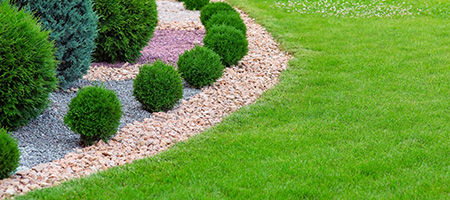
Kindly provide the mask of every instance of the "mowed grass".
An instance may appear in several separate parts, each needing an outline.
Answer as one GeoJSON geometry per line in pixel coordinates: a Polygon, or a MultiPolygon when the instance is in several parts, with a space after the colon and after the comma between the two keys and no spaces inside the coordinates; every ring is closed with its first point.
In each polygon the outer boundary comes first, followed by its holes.
{"type": "MultiPolygon", "coordinates": [[[[422,15],[410,17],[376,18],[350,18],[297,13],[273,8],[274,0],[229,0],[232,4],[246,11],[273,34],[286,50],[295,56],[288,70],[283,73],[279,84],[273,89],[265,93],[257,103],[241,109],[213,128],[156,156],[102,172],[83,179],[71,181],[56,187],[32,192],[16,199],[263,199],[450,199],[450,20],[444,15],[422,15]]],[[[434,7],[445,1],[420,1],[434,7]]],[[[406,1],[414,4],[419,1],[406,1]]]]}

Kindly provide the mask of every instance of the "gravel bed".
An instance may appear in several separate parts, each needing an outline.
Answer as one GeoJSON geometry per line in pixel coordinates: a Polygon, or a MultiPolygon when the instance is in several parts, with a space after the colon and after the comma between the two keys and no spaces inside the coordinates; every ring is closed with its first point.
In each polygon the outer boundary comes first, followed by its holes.
{"type": "Polygon", "coordinates": [[[201,23],[200,19],[199,18],[200,11],[196,10],[186,10],[183,5],[183,4],[177,1],[158,1],[160,0],[156,1],[158,14],[158,19],[159,21],[164,23],[179,22],[188,22],[201,23]]]}
{"type": "MultiPolygon", "coordinates": [[[[97,85],[103,83],[98,81],[79,80],[68,92],[57,92],[51,93],[49,99],[52,103],[49,106],[38,118],[34,119],[28,124],[11,133],[13,137],[17,139],[21,153],[20,160],[20,166],[17,171],[25,170],[42,163],[45,163],[62,158],[69,152],[74,152],[78,149],[82,148],[80,141],[79,136],[64,125],[63,118],[68,110],[68,105],[72,98],[76,96],[76,91],[80,88],[91,85],[97,85]]],[[[141,121],[146,118],[150,118],[153,114],[142,109],[140,102],[136,101],[132,95],[133,85],[133,80],[124,80],[120,81],[107,81],[102,84],[107,88],[115,91],[122,104],[123,115],[120,121],[119,130],[127,124],[137,121],[141,121]]],[[[190,87],[184,83],[183,100],[187,100],[191,97],[200,92],[200,90],[190,87]]]]}
{"type": "Polygon", "coordinates": [[[199,11],[187,10],[184,7],[182,2],[174,1],[175,0],[169,1],[164,1],[156,0],[158,15],[158,24],[157,29],[168,29],[185,30],[189,30],[202,29],[203,27],[199,18],[200,13],[199,11]]]}

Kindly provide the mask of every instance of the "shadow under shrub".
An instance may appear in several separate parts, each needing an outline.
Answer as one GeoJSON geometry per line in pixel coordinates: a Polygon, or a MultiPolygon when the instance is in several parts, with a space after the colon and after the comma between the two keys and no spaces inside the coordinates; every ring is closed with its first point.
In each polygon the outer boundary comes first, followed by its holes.
{"type": "Polygon", "coordinates": [[[113,63],[121,61],[122,62],[135,62],[141,55],[140,51],[145,47],[153,36],[154,30],[157,25],[157,13],[155,0],[95,0],[94,5],[94,9],[99,16],[99,29],[98,36],[96,40],[97,47],[94,53],[94,57],[97,61],[113,63]]]}
{"type": "Polygon", "coordinates": [[[221,62],[220,56],[211,50],[204,47],[196,46],[195,48],[184,52],[179,58],[177,64],[179,73],[185,81],[196,88],[200,88],[204,86],[213,84],[216,80],[222,76],[224,67],[221,62]]]}
{"type": "Polygon", "coordinates": [[[182,80],[180,76],[173,66],[167,65],[162,60],[157,60],[151,65],[143,65],[140,69],[139,73],[134,81],[133,88],[133,95],[137,100],[143,104],[143,108],[151,112],[158,111],[163,111],[172,108],[183,95],[183,89],[182,80]]]}
{"type": "Polygon", "coordinates": [[[120,119],[122,115],[121,104],[114,91],[106,89],[101,86],[89,86],[82,89],[78,92],[77,96],[72,99],[68,106],[69,110],[64,118],[64,122],[71,130],[80,135],[81,139],[86,146],[93,144],[96,141],[100,139],[107,142],[111,136],[115,134],[120,124],[120,119]]]}
{"type": "Polygon", "coordinates": [[[247,39],[243,33],[239,30],[231,26],[223,25],[218,26],[214,24],[207,32],[203,40],[204,46],[212,50],[220,56],[222,61],[223,65],[227,66],[235,65],[247,54],[248,50],[248,43],[247,39]]]}
{"type": "Polygon", "coordinates": [[[57,80],[55,74],[57,63],[54,56],[55,52],[54,45],[49,41],[49,31],[43,31],[37,20],[30,14],[11,6],[7,1],[3,1],[0,5],[0,106],[0,123],[2,127],[13,130],[28,123],[30,119],[36,118],[48,106],[48,102],[49,93],[57,88],[57,80]]]}
{"type": "Polygon", "coordinates": [[[6,130],[0,128],[0,179],[8,178],[10,174],[16,170],[19,165],[20,153],[17,142],[8,134],[7,134],[6,130]]]}

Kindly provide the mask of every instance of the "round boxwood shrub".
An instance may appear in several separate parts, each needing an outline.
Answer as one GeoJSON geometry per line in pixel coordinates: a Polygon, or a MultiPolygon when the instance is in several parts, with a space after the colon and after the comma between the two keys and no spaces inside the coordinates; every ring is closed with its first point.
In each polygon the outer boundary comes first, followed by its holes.
{"type": "Polygon", "coordinates": [[[100,62],[108,62],[112,63],[120,61],[127,62],[135,62],[141,55],[140,51],[146,46],[152,37],[157,23],[157,13],[155,0],[95,0],[94,5],[94,9],[99,16],[99,29],[98,36],[96,40],[97,47],[93,57],[100,62]]]}
{"type": "Polygon", "coordinates": [[[247,31],[246,25],[238,13],[234,11],[228,11],[226,12],[219,12],[211,16],[211,18],[206,22],[205,29],[208,30],[211,26],[216,25],[225,25],[232,26],[241,31],[245,36],[247,31]]]}
{"type": "Polygon", "coordinates": [[[185,8],[191,10],[199,10],[201,9],[209,3],[209,0],[183,0],[185,8]]]}
{"type": "Polygon", "coordinates": [[[212,50],[220,56],[222,62],[225,66],[229,66],[238,64],[238,61],[242,59],[248,52],[248,42],[245,36],[242,32],[231,26],[223,25],[218,26],[214,24],[207,32],[203,40],[204,46],[212,50]]]}
{"type": "Polygon", "coordinates": [[[0,179],[8,178],[10,174],[16,170],[19,165],[19,161],[20,153],[17,143],[11,136],[7,134],[6,130],[0,128],[0,179]]]}
{"type": "Polygon", "coordinates": [[[133,95],[137,100],[143,104],[143,108],[151,112],[156,111],[163,111],[171,108],[175,105],[178,100],[182,98],[183,91],[183,87],[181,78],[177,71],[173,68],[175,67],[165,64],[162,60],[157,60],[151,65],[143,65],[140,69],[139,73],[134,81],[134,86],[133,95]]]}
{"type": "Polygon", "coordinates": [[[221,64],[220,56],[211,50],[204,47],[197,46],[193,50],[185,51],[179,58],[177,63],[179,72],[186,82],[195,87],[199,88],[204,86],[213,84],[216,80],[222,76],[224,66],[221,64]]]}
{"type": "Polygon", "coordinates": [[[218,12],[223,12],[232,11],[237,12],[229,4],[222,2],[213,2],[215,3],[210,3],[205,6],[201,9],[200,16],[201,23],[205,26],[206,26],[206,22],[215,14],[218,12]]]}
{"type": "Polygon", "coordinates": [[[6,1],[0,4],[0,27],[2,27],[0,33],[0,124],[4,127],[13,130],[20,126],[27,124],[29,120],[38,116],[47,107],[49,94],[51,92],[57,88],[57,81],[55,74],[57,63],[54,56],[55,52],[54,46],[49,40],[49,32],[42,30],[37,21],[31,14],[24,12],[24,10],[19,11],[6,1]]]}
{"type": "Polygon", "coordinates": [[[93,144],[96,141],[100,139],[107,142],[110,137],[116,133],[120,123],[120,119],[122,115],[121,104],[114,91],[106,89],[102,86],[89,86],[82,89],[78,92],[77,96],[72,99],[68,106],[69,110],[64,119],[64,123],[74,132],[81,135],[81,139],[86,146],[93,144]]]}

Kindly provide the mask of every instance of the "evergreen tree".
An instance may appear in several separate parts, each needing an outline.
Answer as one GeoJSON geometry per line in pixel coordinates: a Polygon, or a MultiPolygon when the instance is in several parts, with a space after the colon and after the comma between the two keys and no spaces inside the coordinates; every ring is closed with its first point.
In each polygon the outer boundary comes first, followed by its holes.
{"type": "Polygon", "coordinates": [[[86,74],[91,62],[91,56],[95,47],[95,39],[97,35],[97,30],[98,18],[93,9],[92,0],[12,0],[18,7],[24,7],[28,4],[27,8],[33,12],[40,20],[41,24],[47,29],[51,31],[50,38],[54,42],[57,49],[56,58],[60,62],[57,69],[56,75],[59,80],[59,86],[64,89],[68,87],[72,82],[77,80],[86,74]]]}

